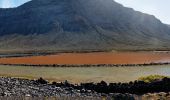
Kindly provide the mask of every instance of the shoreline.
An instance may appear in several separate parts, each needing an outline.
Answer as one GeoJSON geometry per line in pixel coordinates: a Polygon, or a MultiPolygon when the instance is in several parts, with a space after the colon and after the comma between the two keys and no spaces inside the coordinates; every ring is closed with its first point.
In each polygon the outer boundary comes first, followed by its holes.
{"type": "Polygon", "coordinates": [[[139,53],[144,52],[159,53],[170,53],[170,50],[120,50],[116,51],[118,50],[113,51],[115,50],[102,51],[98,50],[100,51],[95,50],[93,51],[38,51],[22,52],[23,51],[19,52],[0,52],[0,58],[4,58],[17,57],[22,57],[37,56],[44,56],[51,55],[62,54],[67,53],[65,54],[69,53],[73,53],[77,54],[82,53],[127,53],[125,52],[134,53],[132,52],[136,53],[139,52],[137,53],[141,52],[139,53]]]}
{"type": "Polygon", "coordinates": [[[21,66],[36,67],[57,67],[55,68],[60,67],[64,67],[62,68],[67,67],[145,67],[150,66],[154,65],[152,66],[166,65],[170,65],[170,62],[166,62],[164,63],[151,63],[137,64],[47,64],[49,65],[45,64],[6,64],[0,63],[0,65],[9,66],[21,66]]]}

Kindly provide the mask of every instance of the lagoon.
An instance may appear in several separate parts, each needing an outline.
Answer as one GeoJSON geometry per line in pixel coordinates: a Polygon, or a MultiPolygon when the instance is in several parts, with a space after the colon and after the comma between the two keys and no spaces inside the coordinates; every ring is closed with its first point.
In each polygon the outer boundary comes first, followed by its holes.
{"type": "Polygon", "coordinates": [[[12,66],[8,66],[0,65],[0,76],[5,76],[21,78],[36,79],[40,77],[42,77],[50,81],[55,81],[59,82],[67,80],[72,83],[91,82],[99,82],[102,80],[106,81],[107,82],[127,82],[136,80],[140,77],[142,76],[155,75],[161,75],[170,76],[170,65],[164,65],[140,67],[103,67],[70,67],[66,68],[58,67],[40,67],[12,66]]]}

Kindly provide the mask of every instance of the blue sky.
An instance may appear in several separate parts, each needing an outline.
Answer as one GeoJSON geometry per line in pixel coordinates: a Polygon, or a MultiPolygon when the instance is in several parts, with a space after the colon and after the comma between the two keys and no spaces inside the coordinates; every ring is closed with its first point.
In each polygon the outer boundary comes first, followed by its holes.
{"type": "MultiPolygon", "coordinates": [[[[114,0],[116,1],[124,5],[124,6],[133,8],[138,11],[139,11],[153,15],[154,15],[163,22],[167,24],[170,24],[170,0],[114,0]]],[[[29,0],[0,0],[0,7],[3,8],[15,7],[20,5],[28,1],[31,1],[29,0]]]]}
{"type": "Polygon", "coordinates": [[[29,0],[0,0],[0,7],[3,8],[15,7],[20,5],[28,1],[31,1],[29,0]]]}

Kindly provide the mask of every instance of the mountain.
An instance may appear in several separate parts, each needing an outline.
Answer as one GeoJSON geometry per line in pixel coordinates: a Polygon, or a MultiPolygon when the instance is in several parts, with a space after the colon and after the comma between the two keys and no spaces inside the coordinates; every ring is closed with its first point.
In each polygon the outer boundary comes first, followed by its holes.
{"type": "Polygon", "coordinates": [[[152,15],[150,15],[136,11],[131,8],[127,8],[116,2],[112,0],[33,0],[16,8],[0,9],[0,50],[7,50],[11,51],[18,50],[62,50],[66,51],[105,50],[165,50],[169,50],[170,46],[170,27],[163,23],[152,15]]]}
{"type": "Polygon", "coordinates": [[[169,27],[170,27],[170,25],[166,25],[169,27]]]}

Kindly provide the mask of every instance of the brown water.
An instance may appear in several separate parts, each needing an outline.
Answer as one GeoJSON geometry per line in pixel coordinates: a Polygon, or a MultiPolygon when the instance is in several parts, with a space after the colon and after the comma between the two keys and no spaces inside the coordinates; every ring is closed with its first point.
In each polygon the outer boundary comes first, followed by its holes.
{"type": "Polygon", "coordinates": [[[7,64],[140,64],[149,63],[156,62],[154,63],[163,62],[170,62],[170,53],[162,52],[125,52],[101,52],[97,53],[62,53],[54,55],[40,56],[22,57],[4,58],[0,58],[0,63],[7,64]]]}
{"type": "Polygon", "coordinates": [[[86,67],[80,68],[81,67],[73,68],[62,68],[44,67],[33,67],[15,66],[2,66],[1,64],[0,69],[0,76],[10,76],[17,77],[32,78],[30,79],[42,77],[46,79],[58,81],[62,81],[67,80],[74,83],[87,82],[98,82],[102,80],[109,82],[127,82],[135,80],[142,76],[152,75],[156,74],[170,76],[170,66],[166,65],[158,66],[137,67],[96,67],[84,68],[86,67]]]}

